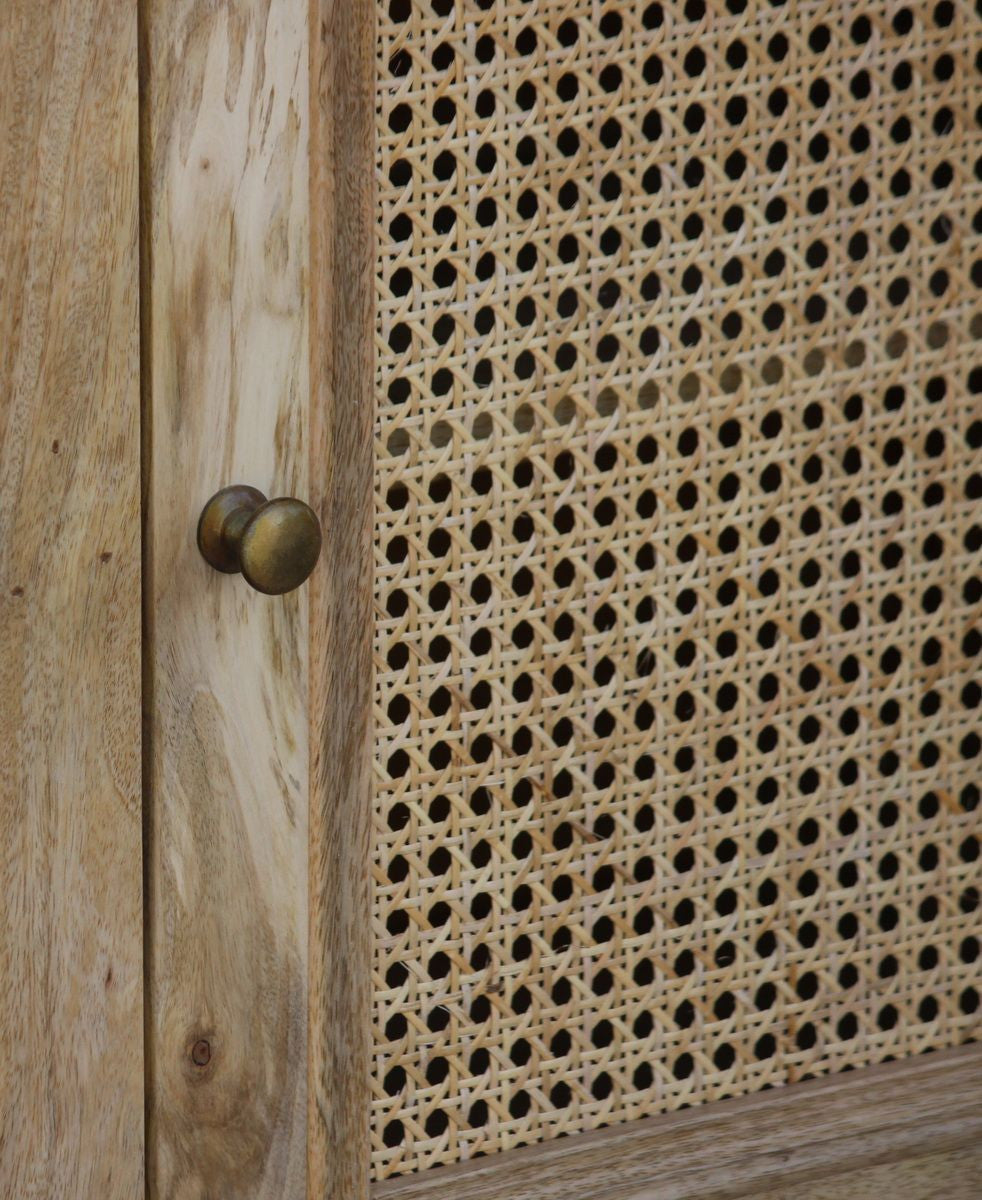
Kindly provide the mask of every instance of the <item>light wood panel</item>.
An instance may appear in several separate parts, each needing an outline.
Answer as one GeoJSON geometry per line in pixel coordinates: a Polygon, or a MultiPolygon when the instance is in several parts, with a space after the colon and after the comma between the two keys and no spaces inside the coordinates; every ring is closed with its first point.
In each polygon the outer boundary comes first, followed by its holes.
{"type": "Polygon", "coordinates": [[[149,903],[150,1081],[148,1160],[152,1195],[295,1198],[305,1194],[307,946],[308,671],[306,591],[270,598],[251,591],[240,576],[220,576],[206,566],[195,549],[195,526],[202,504],[221,486],[245,482],[273,495],[306,496],[308,484],[308,8],[306,0],[240,0],[219,6],[191,0],[145,0],[143,42],[148,421],[147,602],[150,844],[149,903]]]}
{"type": "Polygon", "coordinates": [[[311,488],[325,534],[323,559],[311,582],[311,721],[309,1196],[356,1200],[368,1195],[370,1041],[370,725],[372,682],[372,513],[374,227],[374,0],[311,0],[311,157],[312,399],[311,488]]]}
{"type": "Polygon", "coordinates": [[[136,7],[116,0],[8,1],[0,9],[0,845],[0,1191],[4,1197],[134,1197],[143,1192],[143,1074],[140,762],[140,523],[136,7]]]}
{"type": "MultiPolygon", "coordinates": [[[[972,1045],[878,1067],[816,1080],[496,1155],[464,1165],[394,1180],[374,1187],[375,1200],[640,1200],[733,1200],[781,1187],[788,1196],[810,1194],[791,1190],[811,1181],[916,1157],[973,1144],[982,1134],[982,1046],[972,1045]]],[[[899,1166],[891,1181],[891,1192],[900,1200],[925,1200],[914,1188],[905,1192],[894,1186],[905,1177],[899,1166]]]]}

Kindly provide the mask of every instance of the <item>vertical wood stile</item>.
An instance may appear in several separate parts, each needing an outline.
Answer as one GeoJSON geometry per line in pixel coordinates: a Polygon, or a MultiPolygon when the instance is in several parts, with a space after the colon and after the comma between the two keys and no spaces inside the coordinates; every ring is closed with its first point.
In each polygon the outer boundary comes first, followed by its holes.
{"type": "Polygon", "coordinates": [[[325,539],[321,564],[311,581],[311,770],[308,1196],[334,1200],[359,1200],[367,1195],[369,1167],[370,962],[371,942],[369,875],[372,660],[373,413],[374,133],[375,6],[372,0],[312,0],[311,9],[311,278],[312,282],[311,501],[320,513],[325,539]]]}
{"type": "Polygon", "coordinates": [[[7,1],[0,10],[0,1195],[13,1198],[80,1197],[132,1200],[143,1188],[143,1069],[140,766],[140,510],[136,5],[109,0],[7,1]]]}
{"type": "Polygon", "coordinates": [[[292,1200],[306,1193],[308,685],[307,596],[303,590],[273,599],[253,593],[239,576],[220,576],[205,565],[194,546],[201,505],[221,486],[246,482],[271,495],[308,494],[308,6],[305,0],[243,0],[218,6],[190,0],[144,0],[143,57],[148,388],[147,628],[150,675],[149,1047],[151,1060],[147,1165],[154,1197],[234,1196],[292,1200]]]}

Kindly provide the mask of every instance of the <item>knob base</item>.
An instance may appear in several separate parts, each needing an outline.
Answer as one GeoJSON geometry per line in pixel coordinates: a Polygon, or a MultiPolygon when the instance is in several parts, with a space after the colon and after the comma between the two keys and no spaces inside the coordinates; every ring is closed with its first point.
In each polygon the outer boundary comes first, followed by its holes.
{"type": "Polygon", "coordinates": [[[255,488],[245,485],[234,485],[220,490],[210,499],[202,510],[197,529],[197,545],[205,561],[216,570],[225,573],[239,573],[241,569],[238,543],[244,526],[256,511],[267,502],[265,495],[255,488]]]}

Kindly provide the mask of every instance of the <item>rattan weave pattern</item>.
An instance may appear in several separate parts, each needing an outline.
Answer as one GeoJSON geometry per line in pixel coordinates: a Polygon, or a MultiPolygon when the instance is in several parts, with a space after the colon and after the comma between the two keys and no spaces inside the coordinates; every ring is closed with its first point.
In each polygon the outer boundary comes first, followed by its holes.
{"type": "Polygon", "coordinates": [[[979,13],[971,4],[732,0],[603,4],[590,0],[391,0],[379,10],[378,148],[380,192],[378,303],[374,1174],[378,1178],[963,1041],[978,1033],[978,856],[982,371],[979,13]]]}

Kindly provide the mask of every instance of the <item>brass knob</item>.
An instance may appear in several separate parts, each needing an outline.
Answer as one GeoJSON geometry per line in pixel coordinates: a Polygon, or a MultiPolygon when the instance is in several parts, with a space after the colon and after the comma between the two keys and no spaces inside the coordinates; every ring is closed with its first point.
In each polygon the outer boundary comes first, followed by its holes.
{"type": "Polygon", "coordinates": [[[319,556],[322,538],[319,521],[312,509],[300,500],[289,498],[267,499],[259,490],[246,485],[234,485],[217,492],[205,505],[198,523],[197,542],[202,556],[216,570],[226,573],[241,572],[252,587],[263,594],[278,595],[299,587],[310,576],[319,556]]]}

